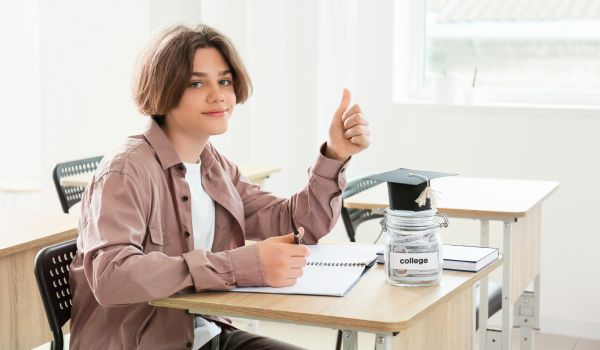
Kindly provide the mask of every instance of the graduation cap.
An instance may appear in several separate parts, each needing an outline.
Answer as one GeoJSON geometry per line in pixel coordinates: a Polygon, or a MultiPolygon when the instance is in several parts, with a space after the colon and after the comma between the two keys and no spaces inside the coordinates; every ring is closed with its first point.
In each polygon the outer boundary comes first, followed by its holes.
{"type": "Polygon", "coordinates": [[[446,176],[452,176],[456,174],[399,168],[395,170],[366,177],[369,179],[381,182],[387,182],[388,187],[389,205],[392,210],[419,211],[423,211],[428,210],[435,206],[435,195],[433,190],[430,186],[430,180],[446,176]]]}

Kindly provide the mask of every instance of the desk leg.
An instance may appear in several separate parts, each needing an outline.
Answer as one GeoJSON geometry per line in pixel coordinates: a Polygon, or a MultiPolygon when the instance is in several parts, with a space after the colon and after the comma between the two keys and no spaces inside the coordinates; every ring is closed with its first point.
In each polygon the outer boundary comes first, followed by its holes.
{"type": "Polygon", "coordinates": [[[520,327],[520,349],[533,350],[533,329],[539,329],[539,305],[540,301],[539,294],[539,274],[534,280],[534,291],[524,291],[523,293],[515,305],[515,325],[520,327]]]}
{"type": "Polygon", "coordinates": [[[345,330],[343,330],[342,339],[342,349],[345,350],[358,350],[358,335],[357,331],[345,330]]]}
{"type": "Polygon", "coordinates": [[[510,350],[511,346],[512,320],[513,320],[511,295],[512,285],[511,277],[512,263],[512,254],[511,250],[512,246],[512,229],[511,222],[504,222],[503,237],[503,272],[502,295],[502,350],[510,350]]]}
{"type": "MultiPolygon", "coordinates": [[[[479,333],[480,337],[479,346],[479,350],[485,350],[487,345],[487,324],[489,311],[488,307],[489,305],[488,294],[489,278],[487,274],[480,282],[480,286],[479,322],[479,333]]],[[[481,219],[480,238],[480,245],[484,247],[489,247],[489,220],[485,219],[481,219]]]]}
{"type": "Polygon", "coordinates": [[[392,335],[388,334],[376,334],[375,341],[375,350],[391,350],[392,348],[392,335]]]}
{"type": "Polygon", "coordinates": [[[518,305],[518,311],[516,311],[515,320],[515,325],[519,326],[520,330],[520,345],[519,349],[524,350],[533,350],[533,327],[531,323],[535,317],[534,314],[533,305],[527,305],[533,303],[533,293],[526,291],[515,305],[518,305]]]}

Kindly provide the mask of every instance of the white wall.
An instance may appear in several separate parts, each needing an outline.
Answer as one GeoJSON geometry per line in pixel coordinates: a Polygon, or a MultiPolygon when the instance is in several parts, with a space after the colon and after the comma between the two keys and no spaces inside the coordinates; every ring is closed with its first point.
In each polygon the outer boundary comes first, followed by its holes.
{"type": "Polygon", "coordinates": [[[24,182],[35,182],[40,175],[41,149],[40,103],[39,66],[40,66],[38,8],[36,0],[25,0],[16,2],[0,2],[0,76],[2,80],[0,87],[0,103],[2,110],[0,117],[0,168],[2,172],[0,176],[0,183],[18,183],[22,180],[30,180],[24,182]]]}
{"type": "MultiPolygon", "coordinates": [[[[253,79],[255,91],[249,102],[238,108],[229,133],[213,141],[235,161],[280,165],[285,170],[269,179],[268,187],[285,196],[305,184],[306,168],[314,160],[318,146],[325,138],[330,117],[339,102],[342,87],[349,86],[371,122],[373,146],[352,160],[349,175],[399,167],[452,171],[469,176],[556,180],[561,182],[561,188],[543,206],[542,287],[542,326],[545,331],[596,338],[600,323],[600,274],[595,251],[600,244],[594,202],[600,195],[599,187],[592,181],[600,176],[600,166],[594,160],[594,149],[599,149],[600,120],[596,112],[522,110],[473,108],[442,108],[396,105],[392,103],[393,41],[393,1],[288,1],[266,0],[240,1],[103,1],[82,3],[74,0],[39,2],[39,20],[41,71],[41,122],[35,122],[35,104],[25,106],[34,110],[28,122],[11,119],[12,134],[1,128],[2,142],[2,174],[8,173],[5,161],[19,162],[8,152],[18,140],[29,141],[26,155],[33,170],[41,163],[40,175],[45,181],[45,208],[60,210],[50,179],[50,171],[56,162],[104,153],[130,134],[139,132],[146,121],[137,114],[131,101],[130,86],[131,69],[139,51],[154,30],[166,24],[189,23],[201,20],[216,27],[231,37],[241,52],[253,79]]],[[[444,235],[444,241],[478,241],[478,227],[475,221],[453,220],[444,235]]],[[[498,245],[499,226],[492,224],[493,242],[498,245]]],[[[23,97],[20,93],[9,91],[7,102],[23,97]]],[[[24,50],[35,57],[36,46],[26,46],[24,50]]]]}

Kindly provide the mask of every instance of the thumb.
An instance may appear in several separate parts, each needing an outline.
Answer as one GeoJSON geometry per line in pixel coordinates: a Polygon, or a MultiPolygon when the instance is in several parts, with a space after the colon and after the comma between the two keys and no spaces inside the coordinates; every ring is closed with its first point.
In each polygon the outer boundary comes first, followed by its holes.
{"type": "Polygon", "coordinates": [[[348,108],[350,103],[351,98],[351,94],[348,89],[344,88],[343,91],[342,98],[339,106],[334,115],[334,119],[341,120],[344,113],[348,108]]]}

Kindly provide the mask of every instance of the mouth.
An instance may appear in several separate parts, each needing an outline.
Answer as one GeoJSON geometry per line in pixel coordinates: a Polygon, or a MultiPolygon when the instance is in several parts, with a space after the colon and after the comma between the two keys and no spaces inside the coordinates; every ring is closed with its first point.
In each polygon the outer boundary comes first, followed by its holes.
{"type": "Polygon", "coordinates": [[[215,110],[212,110],[204,112],[202,112],[202,114],[210,117],[223,117],[227,114],[229,110],[227,109],[219,109],[215,110]]]}

